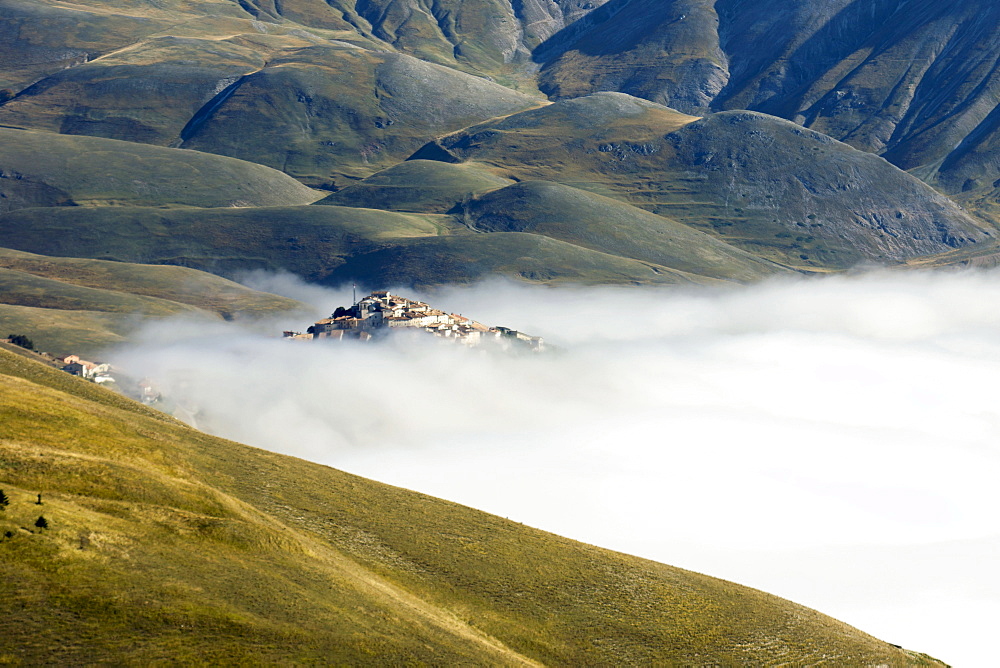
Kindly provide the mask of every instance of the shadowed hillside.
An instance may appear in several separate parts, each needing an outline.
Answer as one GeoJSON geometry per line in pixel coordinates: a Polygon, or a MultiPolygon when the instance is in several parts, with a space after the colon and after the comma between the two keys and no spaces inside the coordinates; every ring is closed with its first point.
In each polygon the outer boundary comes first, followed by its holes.
{"type": "Polygon", "coordinates": [[[172,209],[119,207],[104,209],[35,208],[14,212],[3,217],[0,226],[0,244],[29,252],[72,257],[92,257],[127,262],[182,265],[228,276],[251,269],[283,269],[313,281],[322,280],[349,255],[396,243],[400,239],[469,232],[449,217],[329,206],[196,209],[172,209]]]}
{"type": "Polygon", "coordinates": [[[10,590],[0,600],[5,626],[0,652],[5,661],[79,663],[126,661],[309,663],[408,663],[506,665],[809,663],[823,659],[845,665],[942,665],[926,657],[899,649],[806,608],[738,585],[575,542],[444,501],[380,484],[290,457],[265,452],[199,433],[147,407],[0,349],[0,482],[10,504],[0,515],[0,574],[10,590]]]}
{"type": "Polygon", "coordinates": [[[75,258],[43,256],[0,248],[0,268],[49,280],[59,281],[67,286],[115,291],[127,295],[134,295],[186,305],[214,313],[227,319],[243,315],[256,316],[303,308],[304,304],[288,298],[257,291],[217,276],[182,267],[145,265],[75,258]]]}
{"type": "MultiPolygon", "coordinates": [[[[712,279],[661,266],[530,234],[477,234],[451,216],[402,213],[334,206],[232,209],[165,209],[118,207],[108,210],[45,208],[19,210],[0,219],[0,242],[29,252],[82,257],[97,257],[125,262],[176,264],[232,276],[251,269],[286,270],[311,281],[332,284],[360,280],[372,285],[438,285],[450,282],[470,282],[497,274],[538,282],[621,283],[647,283],[704,282],[712,279]]],[[[711,267],[712,275],[726,273],[727,268],[711,267]]],[[[759,264],[759,272],[768,271],[767,265],[759,264]]]]}

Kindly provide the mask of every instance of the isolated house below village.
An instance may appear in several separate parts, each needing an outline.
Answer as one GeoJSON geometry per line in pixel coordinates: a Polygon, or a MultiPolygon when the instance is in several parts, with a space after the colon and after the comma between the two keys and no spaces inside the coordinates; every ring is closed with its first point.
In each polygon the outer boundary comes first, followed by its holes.
{"type": "MultiPolygon", "coordinates": [[[[534,350],[542,349],[543,341],[538,337],[532,337],[508,328],[500,327],[492,328],[465,317],[435,309],[425,303],[392,294],[388,291],[375,291],[349,308],[339,308],[328,318],[316,322],[309,330],[313,339],[338,339],[351,338],[367,340],[380,331],[407,328],[419,330],[468,345],[477,345],[489,339],[504,344],[515,341],[534,350]]],[[[297,338],[302,336],[294,332],[285,332],[285,338],[297,338]]]]}

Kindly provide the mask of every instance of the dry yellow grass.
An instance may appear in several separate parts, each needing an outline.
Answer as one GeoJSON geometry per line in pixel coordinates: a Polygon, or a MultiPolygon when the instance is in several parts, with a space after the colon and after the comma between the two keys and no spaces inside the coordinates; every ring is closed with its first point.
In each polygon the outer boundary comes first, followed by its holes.
{"type": "Polygon", "coordinates": [[[378,483],[293,458],[261,451],[197,432],[147,407],[0,349],[0,486],[12,501],[0,517],[0,575],[2,579],[0,657],[12,663],[146,663],[156,661],[240,664],[315,662],[344,664],[587,665],[941,665],[925,657],[898,649],[807,608],[735,584],[575,542],[458,505],[378,483]],[[44,514],[50,528],[33,525],[44,514]]]}

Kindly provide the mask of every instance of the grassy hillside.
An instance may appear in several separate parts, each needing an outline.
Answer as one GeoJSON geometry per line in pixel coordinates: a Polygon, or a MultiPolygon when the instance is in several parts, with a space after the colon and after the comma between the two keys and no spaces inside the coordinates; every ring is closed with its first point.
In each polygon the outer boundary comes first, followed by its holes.
{"type": "Polygon", "coordinates": [[[492,232],[532,232],[595,250],[704,276],[733,280],[749,281],[780,272],[785,268],[768,263],[702,232],[616,200],[578,189],[550,182],[528,181],[502,188],[463,203],[465,219],[474,229],[492,232]]]}
{"type": "MultiPolygon", "coordinates": [[[[181,309],[186,305],[227,318],[243,315],[256,316],[306,308],[304,304],[295,300],[254,290],[217,276],[185,267],[148,265],[74,258],[44,256],[0,248],[0,268],[58,282],[67,290],[74,287],[97,289],[103,293],[111,293],[132,299],[153,298],[140,303],[170,303],[181,309]]],[[[51,298],[52,292],[46,291],[46,296],[51,298]]]]}
{"type": "MultiPolygon", "coordinates": [[[[281,170],[312,185],[339,186],[401,160],[431,138],[492,117],[539,104],[539,98],[520,94],[486,79],[396,53],[387,45],[368,51],[365,34],[341,20],[340,30],[298,28],[281,18],[276,24],[256,22],[247,14],[243,22],[232,16],[192,20],[184,31],[170,29],[138,39],[135,43],[49,74],[0,103],[0,125],[187,148],[239,158],[281,170]]],[[[311,12],[297,12],[300,18],[330,25],[311,12]]],[[[196,11],[194,5],[173,4],[179,13],[196,11]]]]}
{"type": "Polygon", "coordinates": [[[537,283],[614,284],[695,284],[714,283],[719,280],[685,272],[674,268],[606,253],[540,235],[515,232],[499,232],[487,234],[446,236],[403,240],[390,246],[354,255],[329,275],[324,281],[333,284],[355,279],[371,286],[402,285],[423,286],[473,282],[499,275],[537,283]]]}
{"type": "Polygon", "coordinates": [[[431,138],[495,116],[511,113],[539,104],[540,100],[520,94],[489,81],[400,54],[374,53],[346,45],[334,46],[321,45],[293,51],[270,61],[267,67],[243,78],[191,120],[182,133],[183,147],[250,160],[279,169],[310,184],[339,187],[399,162],[431,138]],[[247,128],[269,128],[268,132],[247,132],[247,128]]]}
{"type": "Polygon", "coordinates": [[[335,206],[234,209],[162,209],[121,207],[98,209],[39,208],[17,211],[0,218],[0,244],[8,243],[26,251],[58,255],[98,256],[123,262],[144,262],[182,265],[226,275],[252,269],[287,270],[311,281],[336,284],[357,279],[376,287],[396,284],[425,285],[474,281],[496,274],[540,282],[624,283],[701,282],[712,280],[664,266],[624,258],[531,234],[477,234],[451,216],[403,213],[335,206]]]}
{"type": "Polygon", "coordinates": [[[468,232],[449,217],[399,213],[331,206],[197,209],[118,208],[86,209],[33,209],[14,212],[0,219],[0,245],[7,242],[20,250],[61,256],[98,257],[120,261],[182,265],[225,275],[251,269],[283,269],[312,280],[322,280],[349,255],[395,243],[402,239],[468,232]]]}
{"type": "Polygon", "coordinates": [[[0,515],[0,573],[8,588],[0,603],[5,622],[0,648],[3,660],[22,663],[185,662],[462,663],[508,665],[808,663],[822,659],[846,665],[941,665],[923,656],[900,650],[811,610],[735,584],[581,544],[453,504],[201,434],[148,408],[0,349],[0,483],[11,504],[0,515]],[[49,528],[34,526],[43,515],[49,528]]]}
{"type": "MultiPolygon", "coordinates": [[[[997,56],[1000,32],[1000,6],[965,0],[944,3],[937,0],[762,0],[750,3],[739,0],[634,0],[608,4],[540,46],[532,55],[542,66],[539,84],[549,96],[564,98],[611,90],[627,93],[700,115],[721,110],[753,110],[783,117],[869,152],[879,153],[904,170],[931,166],[961,155],[972,134],[996,134],[995,109],[1000,87],[997,56]]],[[[975,177],[995,181],[1000,173],[981,171],[975,177]]]]}
{"type": "Polygon", "coordinates": [[[131,14],[127,12],[109,12],[96,6],[90,11],[80,11],[79,7],[65,7],[53,2],[39,2],[28,0],[0,0],[0,88],[16,93],[46,75],[84,62],[93,55],[104,53],[124,47],[172,25],[167,15],[153,16],[131,14]]]}
{"type": "MultiPolygon", "coordinates": [[[[287,0],[279,4],[305,10],[290,13],[305,22],[301,23],[257,10],[248,2],[242,3],[231,0],[160,0],[154,3],[141,0],[77,0],[70,4],[55,0],[0,0],[3,10],[0,14],[0,85],[17,93],[36,82],[67,68],[81,65],[162,37],[219,39],[239,35],[270,37],[291,45],[306,32],[317,39],[342,39],[383,48],[392,48],[350,22],[357,17],[356,12],[336,11],[321,0],[287,0]]],[[[184,69],[185,63],[174,63],[184,69]]]]}
{"type": "Polygon", "coordinates": [[[148,318],[183,315],[204,318],[250,317],[309,310],[306,305],[291,299],[256,291],[210,274],[183,267],[156,266],[71,258],[47,257],[0,248],[0,328],[5,336],[11,333],[25,334],[35,342],[37,348],[54,354],[94,352],[105,346],[121,342],[148,318]]]}
{"type": "Polygon", "coordinates": [[[139,206],[177,205],[215,207],[309,204],[321,196],[281,172],[257,164],[198,152],[152,146],[101,138],[70,136],[0,127],[0,175],[0,212],[35,206],[62,206],[74,204],[88,206],[126,205],[139,206]]]}
{"type": "Polygon", "coordinates": [[[140,296],[98,288],[82,287],[24,272],[0,268],[0,299],[3,303],[52,309],[77,310],[91,310],[118,313],[133,313],[154,316],[164,316],[196,313],[200,310],[190,306],[155,298],[140,296]]]}
{"type": "Polygon", "coordinates": [[[23,334],[33,341],[35,349],[57,355],[74,353],[83,355],[94,353],[108,346],[125,342],[141,323],[141,318],[137,315],[123,313],[87,310],[67,310],[0,303],[0,326],[4,331],[1,336],[12,334],[23,334]]]}
{"type": "MultiPolygon", "coordinates": [[[[262,68],[271,54],[266,46],[237,37],[227,40],[157,36],[67,69],[61,70],[34,83],[0,108],[0,124],[9,126],[69,134],[97,136],[166,146],[179,140],[182,129],[206,102],[242,76],[262,68]]],[[[310,42],[289,38],[289,46],[308,46],[310,42]]]]}
{"type": "Polygon", "coordinates": [[[723,112],[698,120],[622,94],[601,93],[494,120],[440,139],[414,155],[439,160],[475,160],[508,177],[549,180],[577,186],[608,195],[715,234],[752,254],[795,267],[814,270],[841,269],[865,262],[892,263],[986,241],[991,234],[948,199],[882,159],[775,117],[747,112],[723,112]]]}
{"type": "MultiPolygon", "coordinates": [[[[183,145],[265,164],[289,172],[311,185],[340,187],[392,164],[425,140],[535,103],[539,88],[556,100],[603,91],[624,92],[699,115],[714,111],[747,109],[780,116],[886,158],[901,168],[934,171],[943,160],[961,160],[971,142],[995,141],[1000,7],[968,0],[943,3],[933,0],[764,0],[752,4],[739,0],[561,0],[512,4],[503,0],[438,0],[429,7],[417,0],[240,0],[157,0],[79,0],[69,5],[58,0],[1,0],[0,21],[0,124],[166,145],[183,145]]],[[[933,180],[953,195],[1000,180],[996,166],[974,161],[933,180]]]]}
{"type": "Polygon", "coordinates": [[[497,189],[512,184],[511,180],[499,177],[473,163],[456,164],[427,160],[409,160],[393,166],[332,194],[316,203],[322,205],[337,205],[401,211],[433,213],[447,213],[469,196],[497,189]]]}

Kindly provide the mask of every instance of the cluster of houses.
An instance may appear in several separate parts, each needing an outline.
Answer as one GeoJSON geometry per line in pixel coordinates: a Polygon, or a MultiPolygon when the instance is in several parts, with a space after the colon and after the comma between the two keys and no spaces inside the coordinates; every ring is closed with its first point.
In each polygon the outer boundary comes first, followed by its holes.
{"type": "Polygon", "coordinates": [[[318,321],[303,334],[289,331],[283,333],[287,339],[341,339],[349,338],[367,340],[381,332],[405,328],[421,331],[470,346],[493,342],[505,347],[515,343],[537,351],[543,348],[543,340],[505,327],[489,327],[458,314],[450,314],[431,307],[426,303],[405,298],[386,291],[375,291],[349,308],[340,307],[328,318],[318,321]]]}
{"type": "Polygon", "coordinates": [[[162,399],[159,389],[147,378],[135,383],[130,380],[123,385],[116,380],[116,376],[121,378],[122,369],[116,369],[107,363],[94,362],[83,359],[77,354],[54,355],[44,352],[35,351],[27,337],[10,335],[5,339],[0,339],[0,342],[18,346],[23,354],[34,356],[39,361],[49,366],[126,394],[147,404],[155,404],[162,399]],[[23,345],[24,340],[28,342],[28,346],[23,345]]]}
{"type": "Polygon", "coordinates": [[[85,360],[74,354],[53,357],[52,360],[64,371],[99,384],[110,386],[148,405],[158,403],[162,398],[159,389],[148,379],[143,379],[133,385],[131,381],[127,383],[122,387],[111,374],[116,371],[110,364],[92,362],[85,360]]]}
{"type": "Polygon", "coordinates": [[[78,355],[72,354],[54,357],[54,360],[60,365],[62,370],[74,375],[76,375],[100,384],[110,383],[114,383],[115,381],[111,374],[111,365],[106,363],[97,363],[81,359],[78,355]]]}

